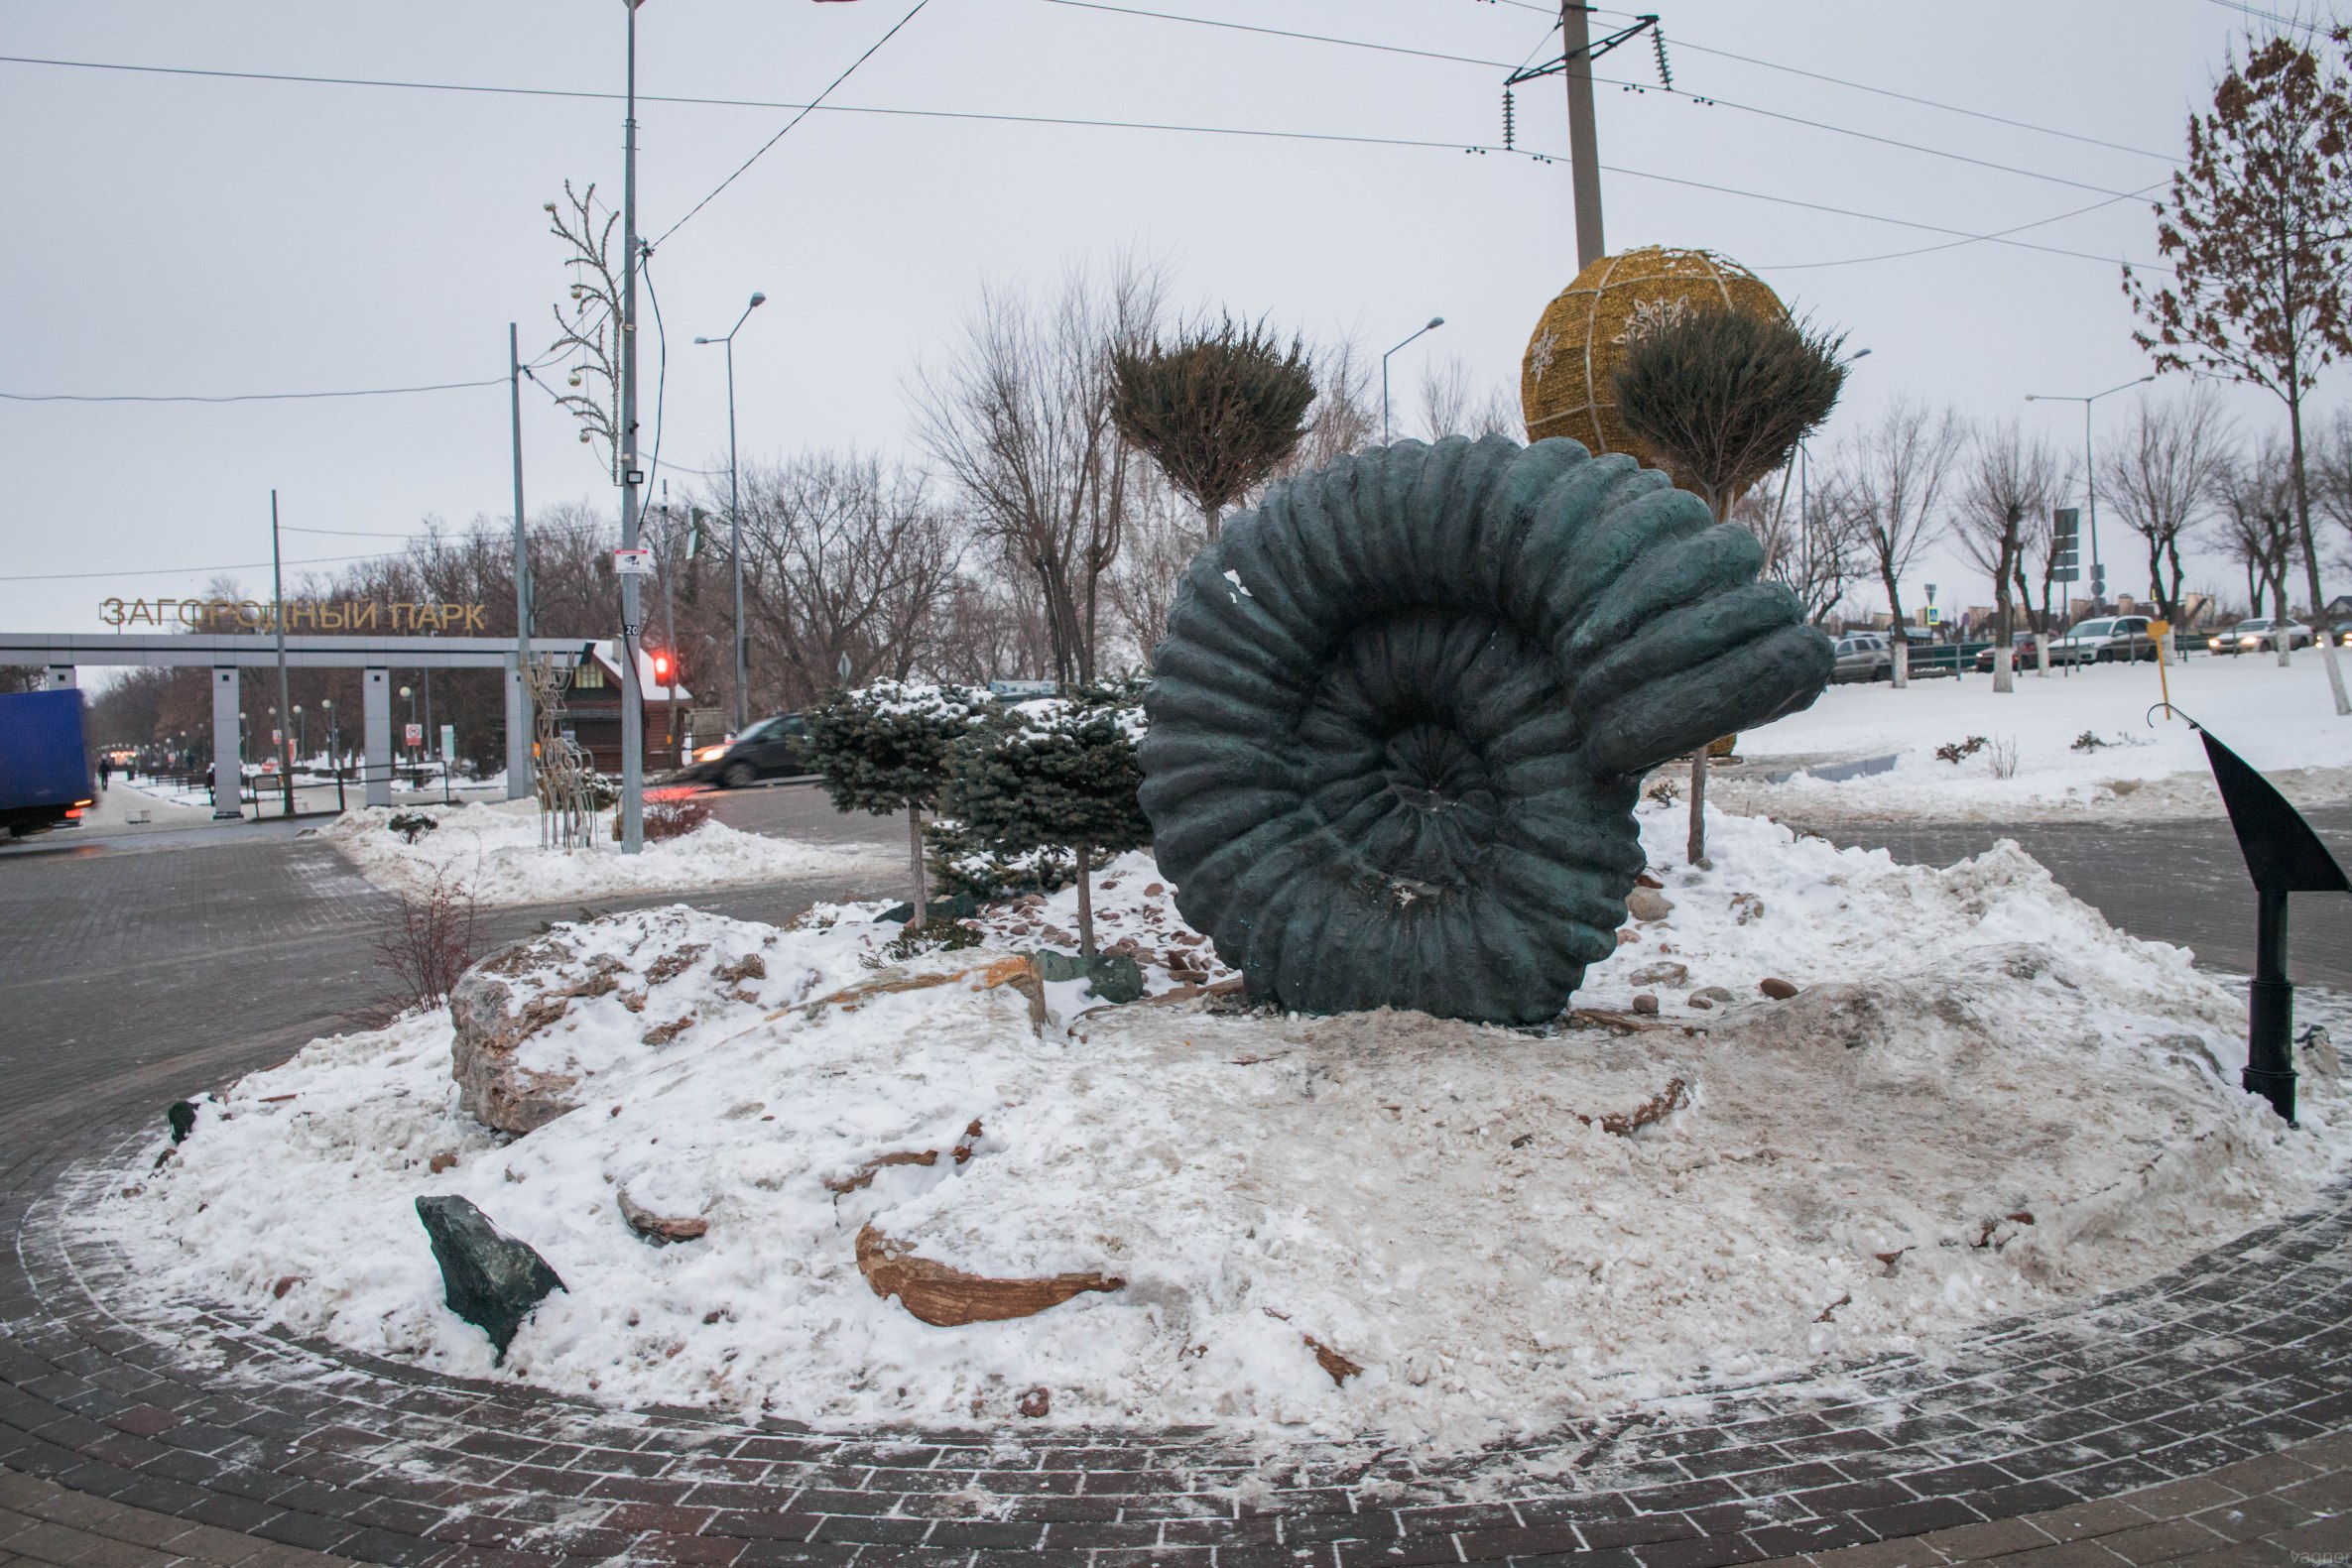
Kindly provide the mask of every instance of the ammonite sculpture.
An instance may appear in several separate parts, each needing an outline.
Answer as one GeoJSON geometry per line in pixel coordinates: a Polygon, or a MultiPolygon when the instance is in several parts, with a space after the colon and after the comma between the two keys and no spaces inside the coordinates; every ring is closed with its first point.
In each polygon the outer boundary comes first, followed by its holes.
{"type": "Polygon", "coordinates": [[[1179,587],[1148,693],[1142,797],[1182,913],[1244,977],[1249,995],[1300,1011],[1336,1012],[1389,1007],[1522,1025],[1557,1017],[1591,963],[1609,954],[1643,859],[1632,814],[1641,772],[1725,734],[1808,705],[1830,674],[1832,650],[1784,586],[1757,582],[1762,549],[1747,530],[1713,524],[1704,503],[1624,455],[1595,458],[1566,438],[1523,447],[1496,435],[1371,449],[1276,487],[1192,562],[1179,587]]]}

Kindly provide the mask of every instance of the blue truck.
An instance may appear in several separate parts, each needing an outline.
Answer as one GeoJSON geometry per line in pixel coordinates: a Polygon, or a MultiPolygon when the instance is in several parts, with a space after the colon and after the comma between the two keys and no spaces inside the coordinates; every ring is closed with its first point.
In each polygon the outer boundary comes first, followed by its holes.
{"type": "Polygon", "coordinates": [[[76,825],[94,803],[80,690],[68,688],[0,695],[0,825],[15,839],[60,826],[76,825]]]}

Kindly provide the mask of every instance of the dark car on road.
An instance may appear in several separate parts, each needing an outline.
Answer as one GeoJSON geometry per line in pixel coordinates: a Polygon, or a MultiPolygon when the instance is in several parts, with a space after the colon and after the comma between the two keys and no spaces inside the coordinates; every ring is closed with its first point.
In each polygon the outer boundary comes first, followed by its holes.
{"type": "MultiPolygon", "coordinates": [[[[2029,667],[2033,662],[2035,633],[2029,631],[2014,633],[2012,639],[2012,669],[2023,670],[2029,667]]],[[[1979,672],[1992,672],[1995,663],[1995,646],[1987,645],[1974,655],[1973,667],[1979,672]]]]}
{"type": "Polygon", "coordinates": [[[778,715],[753,724],[731,742],[704,747],[695,752],[693,762],[678,776],[681,781],[711,783],[727,787],[745,787],[762,779],[802,776],[807,772],[799,749],[808,730],[802,714],[778,715]]]}

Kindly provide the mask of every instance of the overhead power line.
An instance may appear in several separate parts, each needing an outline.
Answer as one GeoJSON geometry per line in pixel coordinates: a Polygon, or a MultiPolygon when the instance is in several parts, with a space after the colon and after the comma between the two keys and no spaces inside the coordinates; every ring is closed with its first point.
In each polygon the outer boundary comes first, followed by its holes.
{"type": "Polygon", "coordinates": [[[0,392],[0,400],[35,403],[50,402],[78,403],[214,404],[377,397],[500,386],[506,385],[507,377],[501,376],[484,380],[380,388],[328,391],[234,394],[230,395],[67,394],[0,392]]]}
{"type": "MultiPolygon", "coordinates": [[[[1660,92],[1700,105],[1718,107],[1994,171],[2069,186],[2112,197],[2125,194],[2110,187],[1832,123],[1670,86],[1594,75],[1592,80],[1644,92],[1660,92]]],[[[1111,4],[1098,0],[1047,0],[1047,3],[1106,13],[1430,59],[1503,70],[1515,69],[1509,62],[1429,52],[1343,38],[1111,4]]],[[[1677,38],[1674,48],[1685,47],[1677,38]]]]}
{"type": "Polygon", "coordinates": [[[2164,189],[2166,182],[2160,181],[2128,194],[2074,208],[2059,214],[1978,236],[1950,240],[1931,245],[1839,260],[1773,265],[1759,264],[1752,269],[1763,273],[1830,268],[1906,258],[1944,251],[1975,243],[2000,241],[2009,236],[2057,223],[2131,199],[2146,197],[2164,189]]]}
{"type": "MultiPolygon", "coordinates": [[[[1531,151],[1432,139],[1170,122],[826,103],[821,112],[983,123],[1195,135],[1367,147],[1389,147],[1524,157],[1538,163],[1564,163],[1562,158],[1531,151]]],[[[1607,173],[1968,240],[1989,242],[2113,265],[2117,258],[1977,233],[1971,230],[1885,215],[1621,166],[1602,165],[1607,173]]],[[[394,80],[249,73],[189,67],[126,66],[102,62],[0,56],[0,62],[317,84],[443,91],[503,93],[522,92],[539,96],[610,99],[618,95],[600,92],[491,87],[394,80]]],[[[792,109],[816,106],[767,101],[674,96],[661,101],[718,106],[792,109]]],[[[2148,270],[2169,271],[2159,263],[2133,263],[2148,270]]]]}
{"type": "Polygon", "coordinates": [[[844,69],[789,122],[657,238],[650,245],[656,248],[692,218],[788,134],[824,103],[833,92],[927,7],[930,0],[916,0],[916,4],[879,39],[844,69]]]}
{"type": "MultiPolygon", "coordinates": [[[[1673,42],[1675,50],[1705,54],[1896,100],[2005,126],[2171,163],[2177,162],[2177,155],[2150,150],[1866,83],[1690,42],[1678,33],[1673,42]]],[[[1482,0],[1482,3],[1505,5],[1557,19],[1558,6],[1539,4],[1531,0],[1482,0]]],[[[1633,17],[1633,13],[1593,10],[1598,14],[1633,17]]],[[[2236,10],[2235,0],[2212,0],[2236,10]]]]}

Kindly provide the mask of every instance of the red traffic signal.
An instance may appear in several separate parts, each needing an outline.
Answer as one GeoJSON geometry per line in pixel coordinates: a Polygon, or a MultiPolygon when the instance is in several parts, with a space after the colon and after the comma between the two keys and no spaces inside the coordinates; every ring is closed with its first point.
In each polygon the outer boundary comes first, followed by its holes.
{"type": "Polygon", "coordinates": [[[669,653],[656,651],[652,655],[653,668],[657,679],[664,684],[668,683],[672,662],[669,653]]]}

